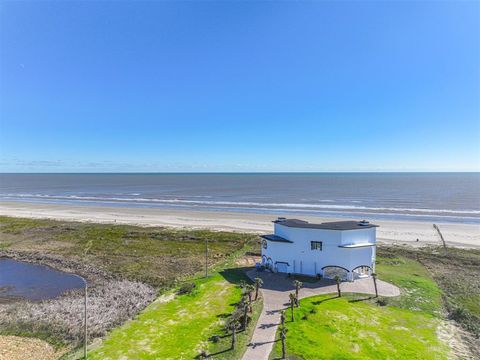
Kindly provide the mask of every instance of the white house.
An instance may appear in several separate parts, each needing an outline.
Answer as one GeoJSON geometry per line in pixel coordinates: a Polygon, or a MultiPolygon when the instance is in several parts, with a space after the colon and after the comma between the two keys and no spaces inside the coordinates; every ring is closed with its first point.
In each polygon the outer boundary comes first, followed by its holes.
{"type": "Polygon", "coordinates": [[[351,281],[356,278],[368,276],[375,271],[376,239],[376,226],[366,221],[343,221],[315,224],[296,219],[277,218],[274,222],[274,234],[262,235],[262,263],[273,271],[278,272],[315,276],[320,275],[327,278],[333,278],[336,274],[351,281]]]}

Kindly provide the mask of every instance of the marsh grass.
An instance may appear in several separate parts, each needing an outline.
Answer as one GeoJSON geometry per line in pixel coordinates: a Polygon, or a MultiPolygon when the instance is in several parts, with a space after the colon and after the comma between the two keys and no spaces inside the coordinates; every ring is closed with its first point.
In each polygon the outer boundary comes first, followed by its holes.
{"type": "MultiPolygon", "coordinates": [[[[0,306],[0,330],[3,335],[15,335],[41,338],[58,347],[67,344],[75,346],[83,342],[84,301],[83,290],[77,290],[56,299],[39,302],[30,302],[24,301],[7,304],[0,306]]],[[[88,300],[88,329],[90,338],[104,336],[108,330],[121,324],[142,309],[154,299],[156,292],[152,287],[144,284],[125,280],[121,281],[111,281],[102,286],[98,286],[90,290],[88,300]]]]}

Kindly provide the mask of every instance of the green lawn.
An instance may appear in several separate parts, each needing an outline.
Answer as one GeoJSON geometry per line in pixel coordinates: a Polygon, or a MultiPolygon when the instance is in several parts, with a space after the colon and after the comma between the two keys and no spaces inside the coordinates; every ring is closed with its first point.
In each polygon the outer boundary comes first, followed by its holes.
{"type": "Polygon", "coordinates": [[[400,256],[377,256],[376,271],[380,279],[396,285],[401,289],[401,296],[396,298],[389,298],[385,300],[391,305],[411,310],[425,312],[437,316],[441,316],[441,312],[442,302],[441,298],[442,294],[441,291],[425,267],[415,260],[400,256]]]}
{"type": "MultiPolygon", "coordinates": [[[[207,279],[200,279],[195,281],[196,287],[192,294],[177,295],[171,300],[164,302],[160,300],[171,297],[173,293],[168,293],[150,305],[133,320],[112,331],[100,347],[94,350],[88,358],[101,360],[118,359],[191,359],[197,356],[202,349],[220,353],[216,358],[232,358],[232,355],[238,355],[238,351],[234,354],[228,350],[230,343],[228,334],[219,344],[213,344],[207,340],[214,335],[223,335],[223,323],[233,310],[235,305],[241,298],[241,289],[236,285],[242,280],[247,280],[241,271],[227,271],[213,274],[207,279]]],[[[243,352],[248,339],[240,332],[238,348],[243,352]]]]}
{"type": "MultiPolygon", "coordinates": [[[[436,329],[440,320],[431,315],[394,307],[380,306],[367,302],[355,301],[353,296],[346,296],[339,298],[333,295],[324,295],[301,300],[301,307],[295,310],[296,321],[285,323],[288,329],[287,336],[287,351],[289,358],[316,359],[447,359],[448,348],[437,340],[436,329]]],[[[281,344],[277,341],[272,358],[277,358],[281,352],[281,344]]],[[[290,311],[286,318],[290,319],[290,311]]]]}

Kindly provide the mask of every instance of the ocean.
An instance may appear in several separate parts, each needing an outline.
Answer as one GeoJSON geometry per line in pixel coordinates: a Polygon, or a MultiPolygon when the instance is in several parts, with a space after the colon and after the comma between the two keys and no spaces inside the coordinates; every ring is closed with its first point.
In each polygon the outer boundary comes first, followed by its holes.
{"type": "Polygon", "coordinates": [[[13,201],[108,206],[140,207],[281,214],[299,214],[360,219],[414,220],[435,222],[480,223],[480,173],[272,173],[186,174],[0,174],[0,201],[13,201]]]}

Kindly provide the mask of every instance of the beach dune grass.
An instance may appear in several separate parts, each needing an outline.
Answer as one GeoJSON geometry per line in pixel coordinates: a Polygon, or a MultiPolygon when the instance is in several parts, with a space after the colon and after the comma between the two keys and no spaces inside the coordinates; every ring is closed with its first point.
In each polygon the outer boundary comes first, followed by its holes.
{"type": "MultiPolygon", "coordinates": [[[[438,340],[436,333],[440,320],[427,313],[421,313],[395,307],[379,306],[368,302],[356,301],[354,296],[348,294],[340,298],[330,294],[303,299],[300,308],[295,309],[295,322],[287,322],[287,350],[289,358],[314,359],[440,359],[446,359],[449,351],[446,345],[438,340]]],[[[281,344],[277,341],[271,358],[278,358],[281,353],[281,344]]]]}
{"type": "MultiPolygon", "coordinates": [[[[229,336],[223,333],[224,323],[234,309],[235,305],[241,298],[241,288],[237,285],[242,281],[249,281],[241,270],[226,270],[219,273],[215,273],[207,278],[199,279],[194,281],[195,286],[191,293],[179,295],[172,291],[163,295],[151,304],[135,318],[110,332],[99,347],[91,352],[90,359],[109,360],[126,358],[137,359],[192,359],[199,355],[200,351],[205,350],[210,353],[214,351],[223,354],[214,358],[238,358],[238,352],[229,351],[229,336]],[[218,334],[224,339],[219,343],[226,348],[220,348],[218,344],[211,343],[208,339],[218,334]]],[[[249,334],[239,333],[238,348],[245,349],[249,334]]]]}
{"type": "Polygon", "coordinates": [[[475,339],[470,347],[475,355],[480,358],[480,249],[464,249],[450,247],[446,250],[439,247],[427,247],[416,249],[404,247],[378,247],[377,271],[383,279],[394,283],[403,289],[402,296],[390,303],[411,309],[420,309],[437,315],[441,312],[440,308],[442,303],[450,319],[454,320],[473,335],[475,339]]]}

